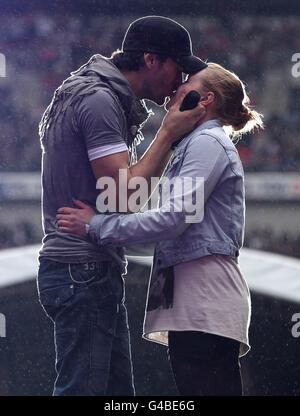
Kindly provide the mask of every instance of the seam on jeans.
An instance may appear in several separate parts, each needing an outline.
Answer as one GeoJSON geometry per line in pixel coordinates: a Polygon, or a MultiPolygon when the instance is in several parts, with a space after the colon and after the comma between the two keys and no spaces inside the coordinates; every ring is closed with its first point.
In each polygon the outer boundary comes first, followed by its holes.
{"type": "Polygon", "coordinates": [[[86,379],[87,384],[87,388],[90,389],[91,387],[91,382],[92,364],[92,357],[93,339],[93,321],[92,316],[89,320],[89,362],[87,368],[87,381],[86,379]]]}
{"type": "Polygon", "coordinates": [[[55,365],[57,372],[58,370],[58,366],[59,362],[63,362],[65,358],[74,348],[76,344],[76,329],[74,328],[56,329],[56,325],[54,322],[54,326],[55,330],[54,332],[55,354],[55,365]],[[61,339],[59,344],[58,342],[59,338],[59,336],[63,336],[68,334],[68,340],[69,344],[66,346],[62,341],[61,339]],[[59,351],[58,344],[62,347],[63,346],[65,346],[64,350],[59,351]],[[59,353],[60,351],[60,355],[59,357],[59,353]]]}
{"type": "MultiPolygon", "coordinates": [[[[93,364],[93,356],[94,348],[93,348],[95,340],[95,331],[99,330],[97,323],[98,311],[97,311],[96,315],[90,319],[90,323],[89,327],[90,331],[90,338],[89,345],[90,343],[89,352],[89,359],[88,378],[87,383],[88,381],[88,388],[94,390],[94,386],[92,381],[92,375],[93,371],[97,371],[102,370],[101,366],[99,367],[93,364]]],[[[109,359],[107,372],[106,374],[106,369],[103,370],[106,375],[104,386],[104,388],[101,394],[106,394],[108,387],[110,375],[110,365],[112,353],[113,346],[113,341],[111,341],[109,359]]],[[[113,335],[110,336],[114,337],[113,335]]],[[[97,390],[97,385],[96,388],[97,390]]]]}
{"type": "Polygon", "coordinates": [[[84,284],[88,283],[93,280],[96,276],[97,275],[92,276],[89,280],[85,281],[81,282],[83,281],[78,281],[75,279],[74,278],[71,271],[71,263],[69,263],[68,266],[69,275],[72,281],[77,284],[84,284]]]}

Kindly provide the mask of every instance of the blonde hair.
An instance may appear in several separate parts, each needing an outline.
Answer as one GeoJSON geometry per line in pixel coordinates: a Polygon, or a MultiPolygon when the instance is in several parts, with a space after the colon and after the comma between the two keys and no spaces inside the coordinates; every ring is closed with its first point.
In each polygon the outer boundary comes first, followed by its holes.
{"type": "Polygon", "coordinates": [[[206,70],[205,77],[202,78],[201,83],[206,90],[214,93],[216,98],[215,110],[217,116],[224,126],[228,126],[229,133],[232,139],[238,138],[243,134],[251,131],[254,129],[262,129],[263,127],[262,115],[250,107],[250,100],[246,92],[244,83],[239,78],[236,74],[215,63],[208,63],[208,67],[206,70]]]}

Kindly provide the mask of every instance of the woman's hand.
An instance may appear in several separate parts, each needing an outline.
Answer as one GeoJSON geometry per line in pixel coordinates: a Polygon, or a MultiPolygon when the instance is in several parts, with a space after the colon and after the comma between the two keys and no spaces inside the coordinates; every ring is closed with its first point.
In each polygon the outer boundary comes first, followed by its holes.
{"type": "Polygon", "coordinates": [[[61,207],[63,208],[58,209],[58,213],[56,217],[59,231],[67,233],[85,236],[87,234],[86,229],[86,224],[90,223],[91,219],[96,213],[96,211],[88,205],[78,200],[74,200],[74,204],[80,208],[61,207]]]}

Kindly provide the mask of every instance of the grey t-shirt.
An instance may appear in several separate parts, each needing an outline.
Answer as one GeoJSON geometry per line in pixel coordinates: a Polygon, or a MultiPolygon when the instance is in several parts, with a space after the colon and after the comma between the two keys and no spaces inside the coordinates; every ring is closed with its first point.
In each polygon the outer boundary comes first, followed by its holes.
{"type": "Polygon", "coordinates": [[[102,147],[106,149],[105,155],[109,154],[108,150],[110,145],[115,149],[128,150],[125,141],[127,134],[127,128],[125,116],[120,104],[113,94],[106,90],[99,90],[95,93],[86,96],[80,101],[68,107],[64,115],[60,115],[56,122],[51,124],[43,141],[42,170],[42,214],[44,234],[43,244],[39,255],[56,261],[65,262],[85,262],[89,260],[96,261],[114,258],[121,264],[124,260],[122,249],[100,247],[95,244],[87,237],[82,237],[59,232],[56,223],[57,209],[64,206],[74,207],[72,198],[78,199],[95,207],[99,192],[96,188],[96,180],[89,161],[93,160],[102,147]]]}

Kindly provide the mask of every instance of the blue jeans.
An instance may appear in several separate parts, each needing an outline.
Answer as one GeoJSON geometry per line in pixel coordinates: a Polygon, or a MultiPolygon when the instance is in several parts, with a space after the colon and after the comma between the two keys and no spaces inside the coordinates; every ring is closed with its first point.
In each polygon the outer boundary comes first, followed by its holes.
{"type": "Polygon", "coordinates": [[[57,376],[54,387],[53,395],[57,396],[94,395],[134,395],[133,377],[127,311],[124,304],[124,282],[120,272],[111,262],[94,262],[70,264],[57,262],[41,258],[38,276],[38,289],[40,302],[47,315],[54,322],[54,328],[56,359],[55,365],[57,376]]]}

